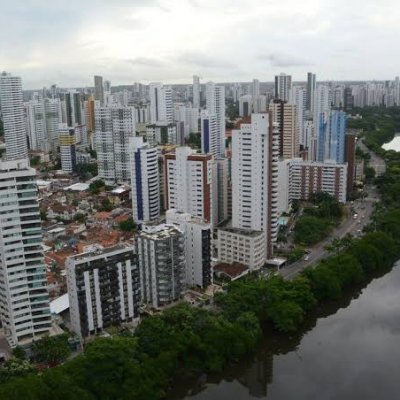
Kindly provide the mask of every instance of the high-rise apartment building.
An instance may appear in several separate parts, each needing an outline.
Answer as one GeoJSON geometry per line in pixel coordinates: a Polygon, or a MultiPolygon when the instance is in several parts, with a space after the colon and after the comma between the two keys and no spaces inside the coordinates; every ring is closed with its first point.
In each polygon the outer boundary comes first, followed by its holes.
{"type": "Polygon", "coordinates": [[[158,164],[158,153],[157,148],[143,142],[143,138],[139,137],[130,138],[131,171],[132,203],[133,218],[136,223],[148,222],[159,218],[160,214],[160,194],[158,164]]]}
{"type": "Polygon", "coordinates": [[[103,81],[103,77],[101,76],[94,76],[94,99],[100,102],[100,106],[104,104],[104,94],[103,81]]]}
{"type": "Polygon", "coordinates": [[[288,160],[284,160],[279,163],[279,177],[280,175],[279,185],[278,208],[280,212],[286,211],[290,203],[295,199],[302,200],[308,200],[311,194],[319,192],[325,192],[330,194],[342,203],[346,203],[347,175],[347,164],[340,164],[328,161],[320,162],[305,161],[299,158],[288,160]]]}
{"type": "Polygon", "coordinates": [[[306,100],[305,107],[306,111],[308,111],[312,114],[314,111],[315,94],[316,90],[316,75],[308,71],[307,76],[307,81],[306,100]]]}
{"type": "Polygon", "coordinates": [[[173,123],[173,113],[172,90],[170,87],[166,87],[161,83],[150,83],[149,87],[150,103],[150,120],[152,124],[160,122],[164,122],[173,123]]]}
{"type": "Polygon", "coordinates": [[[260,96],[260,83],[258,79],[253,79],[252,86],[252,92],[251,94],[254,100],[256,98],[259,96],[260,96]]]}
{"type": "Polygon", "coordinates": [[[109,184],[118,183],[130,183],[130,164],[129,139],[135,136],[135,109],[132,107],[123,107],[113,106],[111,107],[97,107],[95,110],[95,128],[94,143],[98,158],[98,176],[109,184]]]}
{"type": "Polygon", "coordinates": [[[142,302],[156,309],[160,308],[180,299],[184,292],[185,286],[185,251],[184,234],[173,225],[144,225],[142,230],[137,237],[137,251],[140,270],[141,296],[142,302]]]}
{"type": "Polygon", "coordinates": [[[285,159],[297,157],[299,153],[299,132],[296,105],[288,103],[282,100],[275,100],[270,103],[270,111],[272,112],[273,122],[277,124],[279,131],[279,156],[285,159]]]}
{"type": "Polygon", "coordinates": [[[200,80],[198,76],[194,75],[193,78],[193,108],[199,109],[200,107],[200,80]]]}
{"type": "Polygon", "coordinates": [[[46,135],[48,142],[49,140],[48,149],[54,153],[56,152],[58,143],[58,131],[59,125],[62,120],[62,113],[60,100],[58,99],[45,99],[44,102],[45,113],[46,131],[46,135]]]}
{"type": "Polygon", "coordinates": [[[166,223],[175,225],[183,232],[185,239],[185,258],[186,274],[185,282],[188,287],[198,287],[205,288],[212,283],[211,260],[211,247],[212,229],[211,224],[207,223],[200,219],[194,218],[189,213],[182,213],[175,210],[167,210],[166,215],[166,223]]]}
{"type": "Polygon", "coordinates": [[[66,268],[72,330],[82,338],[102,332],[104,328],[134,321],[139,317],[140,291],[139,268],[134,246],[118,245],[114,247],[103,249],[99,248],[89,252],[72,256],[66,259],[66,268]]]}
{"type": "Polygon", "coordinates": [[[44,103],[43,99],[39,97],[38,99],[32,100],[24,104],[25,115],[26,131],[28,139],[28,145],[29,149],[34,150],[38,150],[46,152],[48,151],[49,141],[47,136],[46,123],[45,110],[44,103]]]}
{"type": "Polygon", "coordinates": [[[320,114],[319,125],[318,146],[318,161],[330,160],[339,163],[343,163],[345,154],[345,136],[347,119],[347,115],[344,111],[333,110],[331,112],[325,112],[320,114]]]}
{"type": "Polygon", "coordinates": [[[85,124],[85,114],[83,106],[82,97],[81,93],[80,93],[75,90],[71,90],[65,94],[66,119],[67,126],[73,127],[76,125],[81,125],[85,124]]]}
{"type": "MultiPolygon", "coordinates": [[[[346,87],[344,90],[344,110],[347,112],[352,110],[354,106],[354,98],[351,87],[346,87]]],[[[395,104],[399,105],[398,103],[395,104]]]]}
{"type": "Polygon", "coordinates": [[[7,160],[13,160],[24,159],[28,157],[26,130],[24,116],[24,110],[22,88],[21,78],[13,76],[5,72],[0,74],[0,106],[3,124],[4,134],[4,138],[6,146],[6,154],[5,156],[7,160]]]}
{"type": "Polygon", "coordinates": [[[299,86],[293,86],[291,95],[291,99],[290,103],[295,105],[296,107],[297,121],[297,125],[299,133],[299,143],[303,148],[305,147],[304,128],[306,116],[306,91],[303,87],[299,86]]]}
{"type": "Polygon", "coordinates": [[[217,115],[215,113],[211,113],[207,110],[203,110],[201,113],[201,147],[202,153],[209,153],[215,156],[218,156],[220,151],[220,141],[217,115]]]}
{"type": "MultiPolygon", "coordinates": [[[[93,96],[88,96],[90,97],[86,100],[84,105],[87,128],[88,133],[93,133],[95,129],[95,100],[93,96]]],[[[100,103],[98,103],[98,106],[100,106],[100,103]]]]}
{"type": "Polygon", "coordinates": [[[215,157],[220,156],[225,157],[225,90],[224,86],[219,86],[212,82],[208,82],[206,85],[206,108],[210,115],[215,114],[216,116],[216,128],[217,138],[210,138],[210,142],[217,144],[214,149],[213,146],[210,146],[210,151],[215,157]]]}
{"type": "Polygon", "coordinates": [[[165,209],[174,209],[180,212],[187,213],[208,222],[213,222],[213,198],[216,194],[215,182],[213,186],[213,176],[215,180],[215,166],[212,154],[200,154],[196,153],[189,147],[177,147],[174,153],[167,153],[165,156],[165,182],[164,186],[165,190],[165,209]]]}
{"type": "Polygon", "coordinates": [[[278,125],[273,123],[272,113],[264,114],[252,114],[251,124],[242,124],[239,130],[232,131],[232,227],[265,232],[266,236],[267,257],[272,256],[272,247],[277,235],[277,211],[278,179],[279,137],[279,130],[278,125]]]}
{"type": "Polygon", "coordinates": [[[199,109],[197,108],[186,107],[185,105],[180,105],[175,108],[175,116],[174,118],[176,121],[183,122],[184,126],[184,137],[187,138],[189,137],[190,133],[195,133],[199,132],[199,109]]]}
{"type": "Polygon", "coordinates": [[[153,124],[146,125],[146,134],[147,142],[151,145],[178,144],[178,139],[177,124],[175,123],[162,122],[158,122],[153,124]]]}
{"type": "Polygon", "coordinates": [[[292,77],[283,73],[279,75],[275,76],[275,99],[286,101],[290,101],[290,94],[292,87],[292,77]]]}
{"type": "MultiPolygon", "coordinates": [[[[51,319],[47,289],[46,270],[43,259],[42,248],[42,232],[40,215],[37,198],[36,171],[28,166],[28,159],[22,160],[0,162],[0,212],[1,216],[0,231],[0,317],[5,335],[11,345],[24,344],[38,338],[42,335],[48,333],[51,327],[51,319]]],[[[13,150],[12,155],[20,159],[24,154],[24,147],[21,154],[13,150]]]]}
{"type": "Polygon", "coordinates": [[[345,149],[344,160],[347,164],[347,194],[349,195],[352,193],[354,184],[355,174],[355,166],[356,158],[355,154],[356,146],[356,142],[357,138],[355,133],[347,133],[345,136],[345,149]]]}
{"type": "Polygon", "coordinates": [[[46,152],[51,151],[55,151],[58,144],[58,134],[57,132],[60,121],[61,123],[60,112],[60,103],[59,99],[44,99],[40,96],[35,98],[24,104],[26,129],[29,150],[38,150],[46,152]]]}
{"type": "Polygon", "coordinates": [[[63,126],[65,127],[60,127],[59,132],[59,145],[60,149],[61,163],[62,171],[67,173],[71,173],[75,170],[77,162],[76,149],[76,137],[74,128],[63,126]]]}
{"type": "Polygon", "coordinates": [[[242,117],[246,117],[251,115],[253,110],[253,96],[249,95],[244,95],[239,98],[239,115],[242,117]]]}

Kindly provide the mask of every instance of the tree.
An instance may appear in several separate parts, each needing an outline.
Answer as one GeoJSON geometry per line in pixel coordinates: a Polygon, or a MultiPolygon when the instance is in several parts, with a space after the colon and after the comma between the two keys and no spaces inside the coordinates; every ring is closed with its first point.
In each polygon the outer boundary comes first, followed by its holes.
{"type": "Polygon", "coordinates": [[[128,232],[135,232],[137,228],[135,222],[134,224],[133,218],[129,218],[125,220],[120,222],[119,224],[119,228],[123,231],[128,232]]]}
{"type": "Polygon", "coordinates": [[[95,180],[94,182],[90,183],[89,188],[90,193],[96,195],[100,193],[101,189],[102,189],[105,187],[105,183],[103,180],[99,179],[100,180],[95,180]]]}
{"type": "Polygon", "coordinates": [[[24,350],[21,346],[16,346],[12,351],[13,358],[14,357],[22,360],[26,359],[26,354],[24,350]]]}
{"type": "Polygon", "coordinates": [[[201,133],[197,132],[191,132],[186,140],[186,144],[191,147],[194,148],[201,148],[201,133]]]}
{"type": "Polygon", "coordinates": [[[102,211],[108,212],[112,210],[113,208],[113,206],[111,202],[108,197],[106,197],[102,200],[101,205],[101,206],[99,210],[102,211]]]}
{"type": "Polygon", "coordinates": [[[300,208],[300,201],[296,199],[294,199],[291,204],[291,208],[293,213],[296,215],[300,208]]]}
{"type": "Polygon", "coordinates": [[[83,224],[84,222],[85,224],[86,218],[85,214],[84,214],[80,212],[79,212],[75,214],[74,219],[76,221],[83,224]]]}
{"type": "Polygon", "coordinates": [[[97,176],[98,172],[98,167],[97,163],[84,163],[80,164],[77,164],[74,172],[81,178],[79,179],[85,180],[89,179],[95,176],[97,176]]]}
{"type": "Polygon", "coordinates": [[[68,335],[63,334],[56,336],[45,336],[39,340],[34,342],[32,346],[33,353],[33,357],[36,362],[43,362],[49,366],[53,366],[58,364],[64,361],[68,357],[71,352],[68,342],[68,335]]]}
{"type": "Polygon", "coordinates": [[[30,162],[33,167],[35,167],[39,165],[40,163],[40,156],[35,155],[33,156],[32,157],[30,162]]]}
{"type": "Polygon", "coordinates": [[[365,167],[364,171],[366,182],[370,183],[371,182],[372,182],[375,177],[376,173],[374,168],[367,166],[369,167],[365,167]]]}
{"type": "Polygon", "coordinates": [[[302,243],[308,245],[316,243],[326,237],[328,233],[330,228],[330,224],[328,221],[312,216],[303,215],[297,222],[294,229],[294,239],[296,243],[302,243]]]}
{"type": "Polygon", "coordinates": [[[331,243],[331,244],[325,247],[326,250],[331,253],[336,253],[336,256],[337,255],[344,250],[351,246],[354,240],[353,239],[352,235],[348,233],[347,235],[346,235],[342,238],[334,238],[331,243]]]}
{"type": "Polygon", "coordinates": [[[339,280],[335,273],[332,271],[326,265],[322,264],[315,268],[308,268],[303,272],[303,276],[304,276],[310,281],[313,294],[317,300],[330,299],[336,299],[340,297],[341,291],[341,285],[339,280]]]}
{"type": "Polygon", "coordinates": [[[276,329],[283,332],[290,332],[295,331],[303,320],[304,311],[299,305],[291,301],[287,300],[284,300],[271,307],[269,311],[269,315],[273,322],[276,329]]]}
{"type": "Polygon", "coordinates": [[[31,374],[35,372],[33,365],[28,361],[17,357],[13,357],[3,363],[0,367],[0,382],[4,382],[12,378],[17,377],[25,376],[31,374]]]}

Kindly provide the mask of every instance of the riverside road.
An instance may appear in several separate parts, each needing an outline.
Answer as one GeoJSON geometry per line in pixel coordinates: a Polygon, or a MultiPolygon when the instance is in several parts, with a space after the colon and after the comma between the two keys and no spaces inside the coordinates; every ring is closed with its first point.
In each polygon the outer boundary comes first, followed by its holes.
{"type": "MultiPolygon", "coordinates": [[[[348,217],[330,234],[328,238],[322,241],[310,248],[310,253],[307,261],[303,259],[280,269],[279,274],[286,279],[292,279],[298,275],[301,271],[310,266],[317,263],[324,258],[328,256],[328,252],[325,248],[335,238],[342,238],[348,234],[359,237],[362,233],[362,228],[371,222],[371,216],[374,209],[374,204],[379,201],[379,193],[374,185],[365,185],[365,190],[368,194],[366,198],[355,201],[352,206],[347,205],[348,213],[348,217]],[[351,212],[351,207],[358,214],[357,218],[353,218],[353,212],[351,212]]],[[[368,152],[371,156],[370,164],[376,171],[377,175],[384,173],[386,168],[385,161],[370,151],[359,139],[358,145],[364,152],[368,152]]]]}

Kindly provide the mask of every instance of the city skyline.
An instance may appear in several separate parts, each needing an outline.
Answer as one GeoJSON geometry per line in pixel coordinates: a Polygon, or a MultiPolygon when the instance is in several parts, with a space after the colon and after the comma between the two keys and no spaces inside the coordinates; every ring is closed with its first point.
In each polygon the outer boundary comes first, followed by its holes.
{"type": "Polygon", "coordinates": [[[244,8],[238,1],[219,1],[217,6],[210,0],[177,1],[173,0],[148,1],[138,0],[132,1],[118,0],[109,4],[92,0],[78,6],[76,0],[67,3],[59,2],[25,0],[16,5],[4,5],[0,19],[3,36],[13,36],[13,41],[2,43],[2,68],[22,77],[25,89],[35,89],[55,83],[63,87],[79,87],[92,85],[92,75],[97,74],[119,84],[130,84],[136,81],[147,83],[160,80],[166,83],[189,83],[193,74],[199,75],[202,80],[212,80],[217,82],[248,81],[256,77],[263,81],[272,81],[274,76],[281,72],[289,72],[295,80],[304,80],[308,71],[314,71],[321,80],[378,80],[393,79],[397,74],[395,53],[398,13],[393,0],[387,0],[376,5],[373,1],[340,2],[307,0],[299,4],[293,0],[277,3],[254,0],[244,8]],[[356,45],[368,42],[368,48],[356,45]]]}

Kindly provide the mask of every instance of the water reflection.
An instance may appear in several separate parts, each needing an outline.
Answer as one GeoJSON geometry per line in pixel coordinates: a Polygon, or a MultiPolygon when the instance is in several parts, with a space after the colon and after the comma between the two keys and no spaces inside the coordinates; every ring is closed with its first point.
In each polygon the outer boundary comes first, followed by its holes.
{"type": "Polygon", "coordinates": [[[291,399],[375,399],[395,399],[399,397],[400,383],[400,270],[397,265],[389,274],[374,280],[369,284],[357,287],[345,294],[340,301],[328,303],[318,309],[307,320],[303,330],[290,337],[278,335],[267,329],[262,342],[256,352],[239,363],[228,368],[221,374],[215,374],[193,378],[182,378],[174,382],[174,391],[169,395],[170,400],[186,399],[197,400],[291,399]]]}
{"type": "Polygon", "coordinates": [[[382,148],[385,150],[393,150],[399,152],[400,152],[400,133],[397,133],[395,137],[389,142],[382,145],[382,148]]]}

